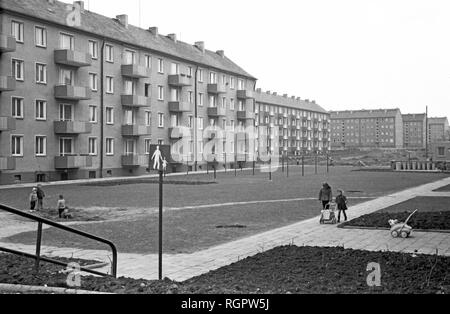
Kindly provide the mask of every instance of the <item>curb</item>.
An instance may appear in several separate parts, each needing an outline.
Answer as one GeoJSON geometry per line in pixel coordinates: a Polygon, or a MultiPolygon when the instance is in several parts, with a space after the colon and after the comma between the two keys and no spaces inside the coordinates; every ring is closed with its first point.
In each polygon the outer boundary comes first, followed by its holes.
{"type": "MultiPolygon", "coordinates": [[[[346,226],[338,225],[338,228],[343,229],[351,229],[370,230],[380,230],[389,231],[390,229],[391,228],[377,227],[373,227],[353,226],[346,226]]],[[[450,230],[444,230],[426,229],[413,229],[414,232],[434,233],[450,233],[450,230]]]]}
{"type": "Polygon", "coordinates": [[[35,292],[37,293],[42,292],[59,294],[76,295],[103,295],[114,294],[112,293],[107,293],[91,291],[83,290],[79,290],[63,288],[48,287],[38,286],[14,285],[10,284],[0,284],[0,291],[13,292],[13,293],[30,292],[35,292]]]}

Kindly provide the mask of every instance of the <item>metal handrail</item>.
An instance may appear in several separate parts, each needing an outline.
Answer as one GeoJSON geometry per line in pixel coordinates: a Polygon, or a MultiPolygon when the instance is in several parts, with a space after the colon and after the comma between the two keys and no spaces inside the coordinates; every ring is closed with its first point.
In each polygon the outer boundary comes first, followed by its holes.
{"type": "Polygon", "coordinates": [[[1,247],[0,246],[0,251],[35,259],[36,261],[36,271],[39,271],[39,264],[41,260],[54,264],[68,267],[69,264],[45,257],[41,257],[40,252],[41,252],[42,230],[43,224],[81,236],[108,245],[111,249],[113,257],[112,256],[111,275],[83,267],[79,267],[81,271],[102,276],[110,276],[117,277],[117,249],[114,243],[106,239],[69,227],[44,218],[40,217],[0,204],[0,209],[7,212],[38,222],[38,228],[36,244],[36,255],[34,255],[1,247]]]}

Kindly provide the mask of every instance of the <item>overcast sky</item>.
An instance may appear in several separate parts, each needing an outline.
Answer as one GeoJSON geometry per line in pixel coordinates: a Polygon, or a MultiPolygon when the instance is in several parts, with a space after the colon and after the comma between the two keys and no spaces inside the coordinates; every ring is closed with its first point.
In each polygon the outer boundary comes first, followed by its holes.
{"type": "Polygon", "coordinates": [[[258,78],[258,88],[315,100],[327,110],[370,109],[399,107],[403,113],[425,113],[425,106],[429,106],[430,116],[450,116],[450,1],[446,0],[279,0],[170,0],[166,1],[132,0],[86,0],[86,6],[92,11],[111,17],[121,14],[129,14],[130,23],[144,28],[158,26],[161,34],[176,33],[180,40],[190,43],[205,41],[207,50],[225,50],[226,55],[247,71],[258,78]]]}

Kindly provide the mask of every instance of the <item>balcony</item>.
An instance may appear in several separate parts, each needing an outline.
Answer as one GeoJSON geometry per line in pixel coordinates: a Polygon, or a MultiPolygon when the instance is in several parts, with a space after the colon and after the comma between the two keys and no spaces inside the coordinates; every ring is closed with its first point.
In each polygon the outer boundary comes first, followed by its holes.
{"type": "Polygon", "coordinates": [[[218,84],[208,84],[207,89],[208,89],[208,93],[215,94],[222,94],[226,93],[226,87],[224,85],[218,84]]]}
{"type": "Polygon", "coordinates": [[[147,155],[129,154],[130,155],[126,155],[122,156],[122,166],[125,167],[136,167],[147,166],[148,164],[148,159],[149,159],[147,155]]]}
{"type": "Polygon", "coordinates": [[[180,127],[172,127],[170,128],[169,129],[169,138],[172,139],[177,140],[182,138],[183,137],[183,133],[180,127]]]}
{"type": "Polygon", "coordinates": [[[171,101],[173,102],[169,102],[169,111],[172,112],[176,112],[180,113],[185,112],[191,112],[192,110],[192,106],[189,102],[181,101],[171,101]]]}
{"type": "Polygon", "coordinates": [[[237,119],[240,120],[254,120],[255,118],[255,113],[248,111],[238,111],[237,114],[237,119]]]}
{"type": "Polygon", "coordinates": [[[92,167],[92,157],[90,156],[59,156],[55,157],[55,169],[76,169],[83,168],[92,167]]]}
{"type": "Polygon", "coordinates": [[[12,157],[1,157],[0,155],[0,171],[11,170],[15,170],[16,166],[16,159],[12,157]]]}
{"type": "Polygon", "coordinates": [[[13,118],[12,117],[0,116],[0,132],[5,131],[11,131],[16,129],[16,120],[13,118]]]}
{"type": "Polygon", "coordinates": [[[4,34],[0,34],[0,51],[1,53],[10,52],[14,52],[16,49],[16,39],[13,37],[9,35],[4,34]]]}
{"type": "Polygon", "coordinates": [[[90,54],[82,52],[70,50],[68,49],[63,49],[59,50],[55,50],[54,53],[54,57],[55,63],[75,67],[81,67],[90,66],[92,63],[92,59],[90,54]]]}
{"type": "Polygon", "coordinates": [[[16,81],[14,77],[10,76],[0,76],[0,92],[8,91],[12,91],[16,89],[16,81]]]}
{"type": "Polygon", "coordinates": [[[135,107],[139,108],[140,107],[149,107],[150,105],[150,98],[143,96],[135,95],[123,94],[125,95],[121,95],[121,102],[122,106],[135,107]]]}
{"type": "Polygon", "coordinates": [[[151,69],[145,66],[133,64],[128,64],[130,65],[122,65],[121,68],[122,76],[123,76],[140,79],[138,78],[146,78],[150,77],[151,73],[151,69]]]}
{"type": "Polygon", "coordinates": [[[253,99],[254,97],[254,95],[252,91],[246,90],[238,90],[237,93],[237,98],[240,99],[253,99]]]}
{"type": "Polygon", "coordinates": [[[151,127],[143,125],[139,125],[133,124],[135,125],[123,125],[122,128],[122,136],[127,137],[135,137],[149,135],[151,134],[151,127]]]}
{"type": "Polygon", "coordinates": [[[54,124],[54,132],[55,134],[64,135],[69,135],[88,134],[92,132],[92,124],[90,123],[78,121],[55,121],[54,124]]]}
{"type": "Polygon", "coordinates": [[[169,75],[168,82],[169,85],[179,87],[191,86],[192,84],[191,82],[191,78],[185,75],[177,74],[175,75],[169,75]]]}
{"type": "Polygon", "coordinates": [[[86,87],[67,85],[57,85],[54,89],[54,94],[55,98],[60,99],[71,100],[76,101],[83,100],[87,100],[91,99],[91,93],[90,89],[86,87]]]}
{"type": "Polygon", "coordinates": [[[219,107],[209,107],[208,109],[207,107],[207,112],[208,116],[213,117],[215,117],[226,116],[226,112],[225,108],[219,107]]]}

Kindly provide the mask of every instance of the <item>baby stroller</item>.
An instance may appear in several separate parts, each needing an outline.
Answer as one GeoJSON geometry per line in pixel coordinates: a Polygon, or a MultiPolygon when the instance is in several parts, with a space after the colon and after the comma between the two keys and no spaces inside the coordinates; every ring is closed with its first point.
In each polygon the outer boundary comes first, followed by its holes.
{"type": "Polygon", "coordinates": [[[336,224],[337,222],[337,204],[333,202],[329,202],[331,203],[327,204],[325,209],[321,211],[320,225],[321,224],[336,224]]]}

